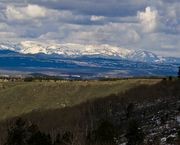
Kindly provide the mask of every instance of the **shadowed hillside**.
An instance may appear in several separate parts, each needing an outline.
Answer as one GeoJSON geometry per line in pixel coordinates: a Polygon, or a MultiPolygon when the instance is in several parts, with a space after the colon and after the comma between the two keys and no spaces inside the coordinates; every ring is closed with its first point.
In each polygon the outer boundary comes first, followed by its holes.
{"type": "MultiPolygon", "coordinates": [[[[179,144],[179,137],[180,129],[179,127],[180,123],[178,119],[180,111],[180,80],[164,80],[154,85],[141,85],[130,89],[129,91],[116,94],[101,98],[97,98],[81,104],[71,107],[66,107],[62,109],[52,109],[44,111],[35,111],[20,117],[24,118],[24,119],[34,123],[39,127],[41,131],[45,132],[51,136],[52,141],[55,141],[58,134],[62,135],[66,132],[70,132],[73,136],[73,140],[74,144],[89,144],[93,145],[96,144],[100,145],[109,144],[118,144],[127,142],[131,145],[131,142],[136,142],[136,144],[145,144],[149,145],[162,144],[179,144]]],[[[1,124],[1,136],[6,135],[6,126],[11,126],[13,119],[1,124]]],[[[4,140],[3,136],[2,141],[4,140]]]]}

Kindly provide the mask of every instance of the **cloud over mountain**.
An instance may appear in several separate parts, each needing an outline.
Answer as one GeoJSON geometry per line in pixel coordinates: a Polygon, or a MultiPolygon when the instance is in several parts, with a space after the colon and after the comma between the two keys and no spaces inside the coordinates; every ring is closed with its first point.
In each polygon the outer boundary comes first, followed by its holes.
{"type": "Polygon", "coordinates": [[[178,56],[180,53],[180,44],[179,40],[180,34],[180,0],[153,0],[149,1],[145,0],[101,0],[31,0],[2,0],[0,3],[0,33],[1,41],[12,40],[12,41],[31,40],[45,41],[47,40],[58,41],[58,43],[69,43],[92,44],[108,44],[127,48],[131,48],[135,50],[141,49],[155,52],[161,55],[167,55],[178,56]]]}
{"type": "Polygon", "coordinates": [[[156,27],[157,23],[157,18],[158,14],[156,10],[152,10],[151,7],[147,7],[145,10],[145,12],[138,12],[138,17],[141,23],[143,28],[144,28],[145,32],[149,32],[153,31],[156,27]]]}
{"type": "Polygon", "coordinates": [[[32,5],[30,4],[28,5],[24,7],[23,7],[7,6],[6,11],[6,15],[8,19],[15,19],[19,20],[24,19],[36,18],[45,17],[46,15],[46,9],[37,5],[32,5]]]}

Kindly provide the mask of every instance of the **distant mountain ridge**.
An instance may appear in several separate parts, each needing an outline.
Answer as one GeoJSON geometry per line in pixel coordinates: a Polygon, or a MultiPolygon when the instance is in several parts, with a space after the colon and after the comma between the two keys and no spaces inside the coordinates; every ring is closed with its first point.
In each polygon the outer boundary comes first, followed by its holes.
{"type": "Polygon", "coordinates": [[[0,50],[0,76],[8,75],[13,76],[25,76],[34,73],[43,74],[51,76],[59,76],[65,78],[83,78],[87,79],[98,78],[105,78],[103,77],[112,78],[121,77],[156,76],[176,76],[178,71],[179,63],[152,63],[140,62],[132,61],[124,59],[115,59],[92,56],[72,57],[65,57],[58,55],[47,55],[42,53],[34,54],[24,54],[16,52],[9,50],[0,50]]]}
{"type": "Polygon", "coordinates": [[[20,53],[21,54],[37,54],[42,53],[42,54],[59,56],[68,57],[83,57],[81,56],[95,57],[110,58],[123,59],[140,62],[155,63],[165,63],[172,62],[177,63],[175,62],[180,62],[179,59],[159,56],[151,52],[141,50],[137,50],[137,51],[124,48],[117,47],[105,44],[101,45],[89,45],[77,44],[69,43],[65,44],[53,43],[45,43],[34,41],[23,41],[19,43],[7,42],[0,43],[0,50],[9,50],[20,53]]]}
{"type": "Polygon", "coordinates": [[[62,44],[43,42],[27,41],[23,41],[19,43],[9,42],[0,42],[0,76],[6,75],[19,76],[25,76],[33,73],[38,74],[43,74],[51,76],[59,76],[65,78],[83,78],[87,79],[107,77],[108,78],[120,77],[149,76],[176,76],[180,65],[180,58],[166,57],[159,56],[151,52],[139,50],[133,50],[107,45],[87,45],[67,43],[68,44],[62,44]]]}

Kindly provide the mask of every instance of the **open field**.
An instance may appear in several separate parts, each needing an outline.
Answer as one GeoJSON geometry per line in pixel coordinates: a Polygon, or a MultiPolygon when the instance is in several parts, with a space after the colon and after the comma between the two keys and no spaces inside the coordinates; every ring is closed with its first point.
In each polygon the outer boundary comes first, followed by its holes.
{"type": "Polygon", "coordinates": [[[149,84],[149,85],[157,83],[162,79],[130,79],[128,80],[106,81],[64,81],[50,82],[46,81],[42,82],[37,81],[35,82],[17,82],[19,81],[13,82],[0,82],[0,120],[17,116],[28,113],[32,111],[44,110],[60,108],[76,105],[87,101],[93,99],[107,96],[111,94],[115,94],[123,92],[133,87],[137,86],[141,84],[149,84]]]}

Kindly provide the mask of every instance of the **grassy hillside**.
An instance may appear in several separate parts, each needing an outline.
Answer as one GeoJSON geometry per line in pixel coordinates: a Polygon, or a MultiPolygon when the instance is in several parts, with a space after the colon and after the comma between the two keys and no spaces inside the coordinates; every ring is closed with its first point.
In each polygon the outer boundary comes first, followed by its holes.
{"type": "Polygon", "coordinates": [[[123,92],[133,87],[137,86],[141,84],[152,84],[156,83],[160,81],[160,79],[131,79],[127,80],[107,81],[66,81],[50,82],[46,81],[42,82],[0,82],[0,120],[28,113],[32,111],[41,110],[53,109],[60,108],[67,106],[73,106],[91,99],[108,96],[108,95],[123,92]]]}
{"type": "MultiPolygon", "coordinates": [[[[94,86],[101,85],[109,85],[106,89],[110,87],[120,86],[129,87],[128,91],[117,90],[121,93],[97,98],[90,101],[79,103],[73,103],[73,106],[62,108],[52,108],[48,110],[38,110],[19,116],[27,121],[37,125],[39,129],[49,135],[54,143],[57,137],[62,137],[68,133],[73,143],[69,144],[94,145],[115,145],[128,143],[131,145],[131,142],[139,141],[141,142],[132,145],[138,145],[141,143],[143,145],[160,145],[164,144],[180,145],[180,120],[179,122],[180,114],[180,80],[176,79],[163,80],[158,83],[158,80],[140,80],[134,79],[132,80],[120,80],[116,82],[85,82],[94,86]],[[131,85],[137,86],[133,88],[131,85]],[[155,85],[148,85],[153,84],[155,85]]],[[[4,121],[0,121],[0,145],[5,142],[7,135],[7,127],[11,126],[16,119],[16,118],[4,121]]],[[[83,82],[71,82],[77,85],[83,82]]]]}

